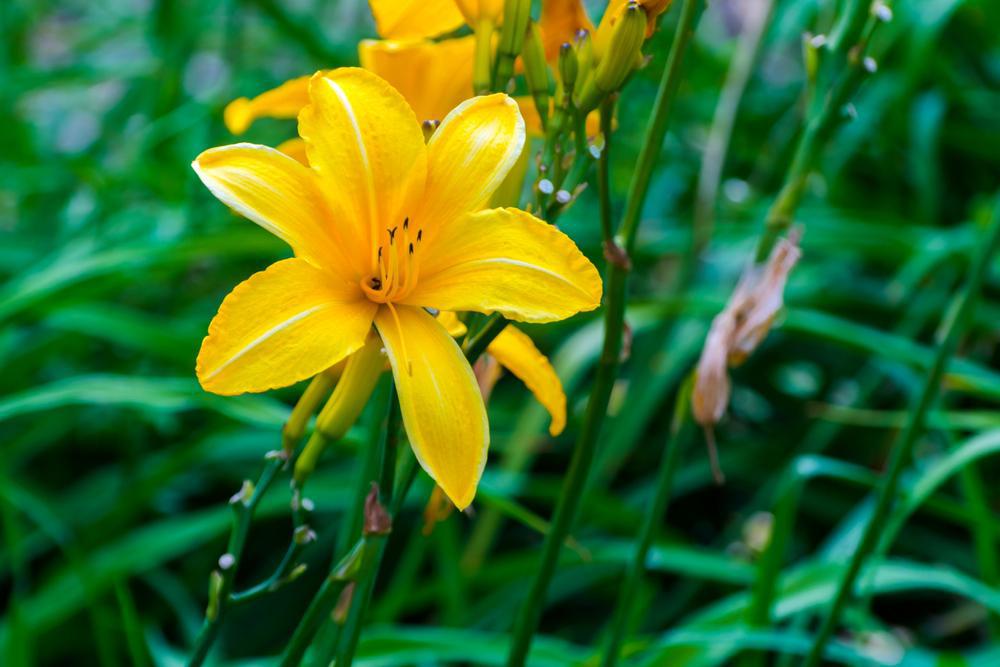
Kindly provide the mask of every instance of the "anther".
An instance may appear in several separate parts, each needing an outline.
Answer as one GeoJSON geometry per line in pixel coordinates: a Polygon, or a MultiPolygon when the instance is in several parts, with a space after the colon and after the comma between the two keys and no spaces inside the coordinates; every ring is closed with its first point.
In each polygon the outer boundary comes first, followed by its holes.
{"type": "Polygon", "coordinates": [[[382,280],[378,277],[372,277],[370,280],[370,285],[373,290],[378,291],[382,290],[382,280]]]}
{"type": "Polygon", "coordinates": [[[395,225],[393,228],[385,230],[388,232],[390,239],[390,245],[394,240],[394,236],[397,230],[398,229],[395,225]]]}
{"type": "Polygon", "coordinates": [[[411,254],[411,256],[414,252],[414,247],[413,243],[410,243],[409,246],[409,254],[411,254]]]}
{"type": "Polygon", "coordinates": [[[405,219],[404,217],[403,228],[405,230],[407,230],[409,225],[409,219],[407,216],[405,219]]]}
{"type": "Polygon", "coordinates": [[[422,229],[419,229],[417,235],[417,242],[420,242],[422,239],[422,229]]]}

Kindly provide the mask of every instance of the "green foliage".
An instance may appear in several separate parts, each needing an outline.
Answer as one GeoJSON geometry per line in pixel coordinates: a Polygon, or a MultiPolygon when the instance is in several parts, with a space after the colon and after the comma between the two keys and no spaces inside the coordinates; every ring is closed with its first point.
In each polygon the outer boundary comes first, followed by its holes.
{"type": "MultiPolygon", "coordinates": [[[[227,501],[245,479],[257,479],[304,384],[267,395],[226,398],[203,393],[193,375],[198,346],[221,299],[237,282],[288,253],[279,241],[221,207],[197,182],[188,164],[205,147],[232,142],[221,122],[223,104],[320,68],[356,64],[356,42],[375,33],[366,5],[359,0],[297,2],[8,0],[0,6],[0,398],[0,664],[174,665],[189,656],[233,519],[227,501]]],[[[852,98],[850,116],[827,139],[794,218],[803,228],[803,258],[790,279],[784,311],[764,344],[734,374],[729,416],[715,430],[727,483],[715,486],[699,433],[679,456],[667,521],[656,527],[621,663],[631,665],[719,665],[741,660],[796,664],[803,658],[872,508],[872,491],[933,358],[940,330],[992,212],[1000,165],[1000,6],[992,0],[895,2],[895,16],[872,40],[878,69],[852,98]],[[770,526],[788,525],[784,557],[760,568],[770,526]],[[772,597],[766,624],[750,622],[764,576],[772,597]]],[[[777,2],[737,109],[705,251],[693,257],[692,223],[705,144],[750,2],[715,0],[696,31],[636,238],[626,319],[631,334],[574,527],[561,553],[529,665],[596,664],[645,512],[656,494],[656,471],[668,439],[675,396],[757,242],[769,205],[784,181],[808,105],[800,34],[826,32],[846,1],[777,2]]],[[[602,343],[602,322],[593,314],[527,330],[552,360],[566,388],[570,421],[563,436],[549,438],[547,416],[517,380],[502,378],[490,401],[492,452],[473,513],[452,515],[424,536],[422,512],[433,485],[421,471],[394,521],[356,657],[364,665],[505,664],[513,619],[527,592],[584,414],[602,343]]],[[[905,474],[873,560],[867,562],[827,658],[836,665],[993,665],[1000,659],[997,488],[1000,276],[996,262],[905,474]]],[[[378,390],[360,424],[324,455],[308,488],[317,539],[301,549],[306,572],[268,595],[236,606],[226,615],[215,657],[226,664],[270,664],[280,654],[333,561],[361,531],[358,497],[374,470],[386,393],[378,390]]],[[[611,200],[618,221],[678,15],[672,9],[645,50],[654,57],[623,91],[610,156],[611,200]]],[[[243,591],[276,571],[290,533],[289,492],[282,477],[259,506],[234,587],[243,591]]],[[[558,220],[596,263],[602,258],[596,182],[558,220]]],[[[272,146],[292,135],[293,122],[264,120],[246,138],[272,146]]],[[[402,447],[399,478],[413,465],[402,447]]]]}

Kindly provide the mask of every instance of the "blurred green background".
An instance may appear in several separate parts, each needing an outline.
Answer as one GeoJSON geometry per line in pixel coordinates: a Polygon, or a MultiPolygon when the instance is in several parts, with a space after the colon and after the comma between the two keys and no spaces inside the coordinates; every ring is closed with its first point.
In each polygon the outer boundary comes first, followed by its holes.
{"type": "MultiPolygon", "coordinates": [[[[220,121],[224,103],[320,68],[357,64],[356,41],[376,34],[363,0],[61,0],[4,0],[0,6],[0,476],[0,665],[180,664],[203,617],[209,574],[224,549],[230,521],[226,500],[280,442],[280,427],[303,386],[261,396],[222,398],[203,393],[194,377],[194,357],[218,304],[233,285],[288,253],[279,241],[220,206],[196,180],[188,164],[203,148],[233,142],[220,121]]],[[[733,405],[717,433],[727,484],[714,486],[700,441],[685,453],[667,523],[658,532],[628,664],[724,664],[711,650],[723,640],[795,654],[803,651],[802,629],[830,595],[841,558],[853,549],[875,480],[931,353],[934,336],[993,205],[1000,174],[1000,7],[995,0],[911,0],[895,3],[895,18],[874,40],[879,69],[864,85],[824,154],[797,218],[804,227],[803,259],[789,281],[787,314],[750,361],[735,371],[733,405]],[[810,479],[800,497],[773,630],[738,634],[761,543],[770,529],[778,478],[789,468],[810,479]]],[[[751,252],[764,210],[781,182],[802,120],[802,32],[825,30],[838,5],[832,0],[777,3],[739,109],[721,180],[713,233],[688,290],[668,290],[689,251],[696,186],[714,111],[744,23],[755,2],[714,0],[699,25],[642,223],[628,319],[635,339],[615,392],[581,515],[550,594],[532,665],[580,665],[598,648],[663,449],[673,396],[751,252]]],[[[547,417],[518,381],[503,378],[489,404],[494,445],[473,515],[453,515],[424,537],[421,514],[432,485],[422,474],[393,533],[359,653],[359,665],[501,664],[512,616],[526,591],[582,412],[600,343],[600,321],[592,314],[528,330],[556,364],[569,398],[569,427],[554,441],[547,436],[547,417]]],[[[902,530],[875,582],[871,613],[855,608],[837,647],[845,664],[1000,665],[996,524],[998,464],[987,456],[1000,449],[999,274],[995,271],[903,487],[908,494],[954,466],[902,530]],[[966,477],[979,478],[986,505],[969,506],[966,477]],[[969,530],[978,526],[989,539],[974,543],[969,530]]],[[[309,487],[319,541],[306,550],[307,574],[264,600],[237,609],[228,617],[216,659],[265,665],[281,649],[325,570],[357,473],[358,455],[379,415],[368,415],[324,460],[309,487]]],[[[676,17],[672,11],[645,50],[654,57],[624,92],[612,150],[614,199],[621,206],[676,17]]],[[[276,566],[289,536],[288,493],[281,484],[262,505],[237,582],[241,587],[262,579],[276,566]]],[[[559,223],[597,263],[602,256],[592,187],[559,223]]],[[[274,145],[294,133],[292,121],[260,121],[246,140],[274,145]]]]}

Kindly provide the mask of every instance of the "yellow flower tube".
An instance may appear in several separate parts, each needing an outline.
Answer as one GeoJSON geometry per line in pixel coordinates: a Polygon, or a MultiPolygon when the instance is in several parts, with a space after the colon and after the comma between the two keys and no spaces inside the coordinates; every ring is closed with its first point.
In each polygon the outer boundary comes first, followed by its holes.
{"type": "Polygon", "coordinates": [[[205,390],[228,395],[286,386],[321,372],[363,347],[374,329],[386,350],[398,392],[404,427],[418,461],[459,509],[471,504],[486,458],[489,434],[485,408],[471,367],[449,333],[426,309],[499,313],[511,320],[547,323],[598,307],[603,289],[598,272],[565,234],[520,209],[488,208],[488,202],[513,166],[525,143],[524,123],[513,99],[501,94],[469,99],[450,112],[426,145],[418,119],[401,94],[379,77],[361,68],[344,68],[314,75],[309,82],[309,104],[299,115],[299,133],[305,144],[309,167],[274,149],[245,143],[205,150],[192,165],[201,180],[223,204],[288,242],[296,257],[279,261],[241,284],[224,300],[198,355],[197,376],[205,390]]]}

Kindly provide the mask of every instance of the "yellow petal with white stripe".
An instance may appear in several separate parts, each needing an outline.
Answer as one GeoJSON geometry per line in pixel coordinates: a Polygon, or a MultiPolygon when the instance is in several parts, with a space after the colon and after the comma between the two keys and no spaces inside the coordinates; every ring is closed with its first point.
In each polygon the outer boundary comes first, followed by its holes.
{"type": "Polygon", "coordinates": [[[399,39],[437,36],[458,29],[465,21],[454,0],[369,0],[369,4],[376,22],[376,28],[380,36],[389,39],[399,39]]]}
{"type": "Polygon", "coordinates": [[[488,346],[488,353],[523,382],[551,415],[549,431],[552,436],[558,435],[564,430],[566,419],[566,398],[559,378],[547,357],[538,350],[529,336],[512,325],[508,325],[488,346]]]}
{"type": "Polygon", "coordinates": [[[440,41],[420,40],[398,41],[363,40],[358,48],[361,65],[384,79],[400,92],[410,105],[420,121],[441,120],[457,105],[473,96],[472,76],[475,38],[470,36],[440,41]]]}
{"type": "Polygon", "coordinates": [[[374,322],[384,343],[391,363],[406,432],[418,461],[459,509],[464,509],[472,502],[486,459],[489,442],[489,431],[485,407],[473,372],[459,347],[440,323],[423,309],[397,305],[394,310],[387,306],[380,307],[374,322]]]}
{"type": "Polygon", "coordinates": [[[400,225],[406,217],[413,216],[423,193],[427,167],[426,149],[422,131],[413,112],[400,94],[377,75],[359,68],[339,68],[325,75],[317,74],[310,82],[310,103],[299,116],[299,134],[305,141],[309,163],[321,180],[333,207],[331,223],[345,228],[352,237],[360,240],[360,253],[371,268],[376,264],[377,240],[386,228],[400,225]]]}
{"type": "Polygon", "coordinates": [[[240,284],[225,298],[204,339],[197,361],[197,376],[204,389],[217,394],[230,395],[261,391],[289,385],[312,376],[332,366],[363,345],[369,333],[377,306],[364,298],[358,286],[347,284],[299,259],[288,259],[276,263],[240,284]]]}
{"type": "MultiPolygon", "coordinates": [[[[427,186],[421,214],[421,222],[426,235],[453,222],[466,213],[482,209],[501,184],[521,153],[525,142],[525,126],[516,102],[503,93],[469,99],[461,104],[448,114],[427,144],[428,158],[427,186]]],[[[427,243],[434,244],[434,239],[430,238],[427,243]]]]}
{"type": "Polygon", "coordinates": [[[509,319],[539,322],[560,320],[579,312],[592,310],[599,305],[602,293],[602,282],[596,269],[565,234],[528,213],[517,209],[506,208],[488,210],[466,216],[442,228],[433,243],[425,241],[418,285],[404,300],[409,304],[451,311],[499,312],[509,319]]]}
{"type": "Polygon", "coordinates": [[[239,214],[249,219],[288,243],[297,255],[315,266],[325,268],[346,278],[355,276],[363,269],[338,228],[330,224],[331,215],[327,200],[315,174],[290,156],[269,147],[243,143],[209,149],[197,157],[191,165],[201,180],[218,199],[239,214]]]}

